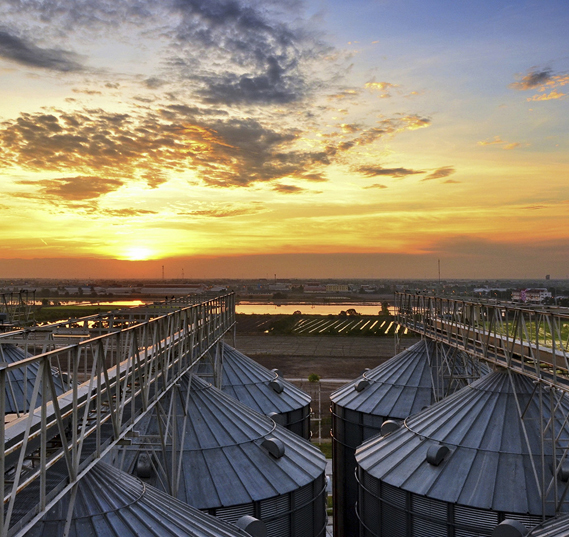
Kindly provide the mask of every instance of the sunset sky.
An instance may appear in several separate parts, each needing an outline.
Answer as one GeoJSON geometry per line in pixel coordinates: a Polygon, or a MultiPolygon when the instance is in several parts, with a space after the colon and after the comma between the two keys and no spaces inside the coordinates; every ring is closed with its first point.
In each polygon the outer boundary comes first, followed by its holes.
{"type": "Polygon", "coordinates": [[[162,264],[168,278],[248,277],[436,277],[438,258],[445,278],[569,277],[569,2],[562,0],[456,2],[449,0],[260,0],[1,0],[0,11],[0,277],[160,277],[162,264]]]}

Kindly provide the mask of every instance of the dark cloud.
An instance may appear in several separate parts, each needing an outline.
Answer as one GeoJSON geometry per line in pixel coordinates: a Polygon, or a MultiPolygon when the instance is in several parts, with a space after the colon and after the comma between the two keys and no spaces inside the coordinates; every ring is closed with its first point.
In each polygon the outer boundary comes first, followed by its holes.
{"type": "Polygon", "coordinates": [[[381,166],[360,166],[354,170],[368,177],[383,176],[390,176],[396,178],[401,178],[410,175],[425,173],[423,170],[415,170],[404,168],[385,168],[381,166]]]}
{"type": "Polygon", "coordinates": [[[324,182],[328,180],[323,174],[319,173],[306,173],[299,175],[299,178],[302,179],[309,181],[316,182],[324,182]]]}
{"type": "MultiPolygon", "coordinates": [[[[143,23],[155,15],[156,9],[162,7],[152,0],[122,0],[118,2],[113,0],[2,0],[2,8],[10,14],[24,14],[28,19],[50,24],[51,28],[58,32],[62,30],[71,31],[79,27],[85,27],[92,31],[102,28],[117,28],[126,24],[138,25],[143,23]]],[[[165,1],[165,7],[169,2],[165,1]]]]}
{"type": "Polygon", "coordinates": [[[79,176],[77,177],[46,179],[37,181],[25,180],[17,181],[18,184],[37,187],[43,197],[68,201],[87,200],[98,198],[121,187],[123,183],[121,180],[98,177],[79,176]]]}
{"type": "Polygon", "coordinates": [[[293,185],[274,184],[276,185],[273,186],[273,190],[280,193],[287,194],[295,194],[303,192],[307,190],[300,187],[293,185]]]}
{"type": "Polygon", "coordinates": [[[4,30],[0,28],[0,57],[30,67],[34,67],[63,72],[81,71],[83,67],[79,61],[79,55],[72,52],[58,49],[53,49],[41,48],[26,40],[4,30]]]}
{"type": "Polygon", "coordinates": [[[80,94],[93,95],[101,95],[102,93],[101,91],[97,90],[81,89],[73,88],[71,91],[74,93],[80,94]]]}
{"type": "Polygon", "coordinates": [[[385,185],[377,183],[371,185],[363,187],[365,189],[384,189],[389,188],[385,185]]]}
{"type": "Polygon", "coordinates": [[[258,214],[266,210],[262,204],[254,203],[248,206],[243,206],[227,205],[183,212],[176,213],[181,216],[197,216],[217,218],[234,217],[247,215],[258,214]]]}
{"type": "Polygon", "coordinates": [[[99,215],[114,217],[130,217],[143,216],[157,214],[159,213],[157,211],[141,209],[124,208],[122,209],[102,209],[97,206],[96,211],[99,215]]]}
{"type": "Polygon", "coordinates": [[[509,87],[518,90],[526,90],[535,88],[544,84],[551,80],[553,76],[552,70],[548,68],[543,69],[533,68],[526,75],[522,77],[516,82],[510,84],[509,87]]]}
{"type": "Polygon", "coordinates": [[[161,87],[166,84],[166,81],[156,77],[150,77],[146,79],[143,82],[146,87],[150,89],[157,89],[161,87]]]}
{"type": "Polygon", "coordinates": [[[285,104],[298,100],[303,97],[305,90],[303,80],[295,76],[283,76],[283,70],[274,58],[269,58],[268,61],[271,65],[266,72],[257,76],[245,75],[238,76],[232,73],[219,77],[209,77],[203,80],[207,83],[206,89],[198,91],[205,102],[216,104],[236,104],[249,103],[272,104],[285,104]]]}
{"type": "Polygon", "coordinates": [[[314,37],[300,27],[297,22],[288,22],[272,11],[270,2],[258,5],[231,0],[176,0],[175,5],[182,17],[177,34],[179,42],[187,45],[177,60],[183,68],[186,77],[195,81],[203,87],[197,91],[208,103],[241,104],[283,104],[302,100],[309,90],[308,78],[302,72],[303,64],[321,54],[325,49],[314,37]],[[215,71],[198,73],[195,65],[201,65],[205,55],[210,63],[214,61],[218,67],[215,71]],[[199,58],[194,52],[199,49],[199,58]]]}
{"type": "Polygon", "coordinates": [[[446,166],[437,169],[425,177],[423,180],[424,181],[432,180],[447,177],[451,175],[457,170],[452,166],[446,166]]]}

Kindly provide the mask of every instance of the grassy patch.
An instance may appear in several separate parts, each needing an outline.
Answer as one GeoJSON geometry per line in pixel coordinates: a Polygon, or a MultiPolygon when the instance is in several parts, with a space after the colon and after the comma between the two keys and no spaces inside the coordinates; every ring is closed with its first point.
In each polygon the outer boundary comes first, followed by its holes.
{"type": "Polygon", "coordinates": [[[320,444],[318,444],[316,439],[315,438],[312,442],[314,445],[320,449],[327,459],[331,459],[332,457],[332,443],[330,442],[324,442],[320,444]]]}

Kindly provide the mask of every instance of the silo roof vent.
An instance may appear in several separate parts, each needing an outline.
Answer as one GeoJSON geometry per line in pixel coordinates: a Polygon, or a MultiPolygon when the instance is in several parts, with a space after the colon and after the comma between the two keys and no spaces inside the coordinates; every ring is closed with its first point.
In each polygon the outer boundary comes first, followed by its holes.
{"type": "Polygon", "coordinates": [[[152,462],[150,457],[147,453],[141,452],[138,456],[136,467],[136,475],[141,478],[148,478],[152,477],[152,462]]]}
{"type": "Polygon", "coordinates": [[[391,433],[399,429],[401,426],[400,422],[393,420],[385,420],[381,426],[381,434],[382,436],[386,436],[391,433]]]}
{"type": "Polygon", "coordinates": [[[279,394],[283,392],[284,388],[284,385],[280,378],[276,378],[269,383],[269,385],[273,390],[274,391],[279,394]]]}
{"type": "Polygon", "coordinates": [[[235,524],[236,526],[248,533],[253,537],[267,537],[267,529],[265,523],[262,521],[249,515],[243,515],[235,524]]]}
{"type": "Polygon", "coordinates": [[[279,425],[286,425],[286,417],[276,412],[270,412],[267,416],[273,420],[273,421],[279,425]]]}
{"type": "Polygon", "coordinates": [[[370,385],[369,381],[365,379],[361,379],[356,383],[354,387],[357,392],[361,392],[362,391],[370,385]]]}
{"type": "Polygon", "coordinates": [[[528,533],[528,529],[520,522],[516,520],[510,519],[506,519],[497,526],[492,532],[491,537],[525,537],[528,533]]]}
{"type": "Polygon", "coordinates": [[[275,437],[266,437],[262,442],[261,446],[268,451],[270,455],[277,459],[279,459],[284,455],[285,451],[285,444],[279,439],[275,437]]]}
{"type": "Polygon", "coordinates": [[[442,461],[443,461],[445,457],[450,451],[448,447],[442,444],[432,444],[428,449],[426,457],[427,462],[435,466],[439,466],[442,461]]]}

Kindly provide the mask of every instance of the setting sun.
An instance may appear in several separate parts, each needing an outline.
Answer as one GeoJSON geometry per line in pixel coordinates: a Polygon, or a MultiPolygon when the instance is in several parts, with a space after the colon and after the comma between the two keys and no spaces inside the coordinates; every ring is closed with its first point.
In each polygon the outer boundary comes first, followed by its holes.
{"type": "Polygon", "coordinates": [[[154,252],[150,249],[146,247],[132,247],[125,250],[124,256],[119,256],[123,259],[131,261],[142,261],[151,259],[155,257],[154,252]]]}

